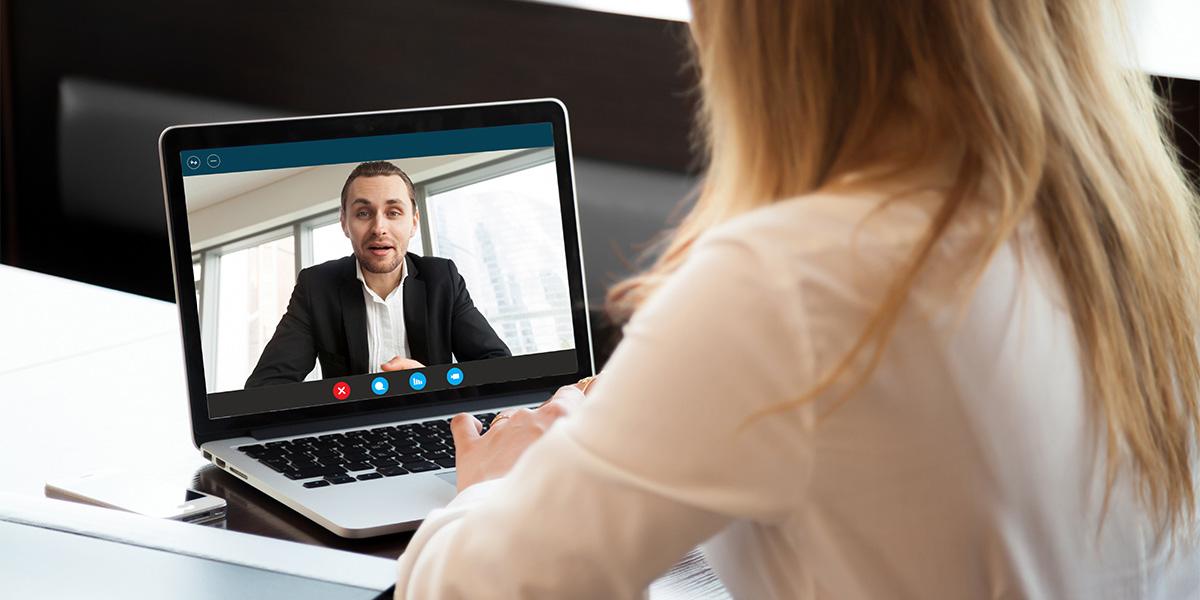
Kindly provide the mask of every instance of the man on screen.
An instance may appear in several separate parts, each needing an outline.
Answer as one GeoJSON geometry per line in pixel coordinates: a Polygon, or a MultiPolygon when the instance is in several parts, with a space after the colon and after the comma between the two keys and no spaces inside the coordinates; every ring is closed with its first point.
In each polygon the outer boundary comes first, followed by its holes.
{"type": "Polygon", "coordinates": [[[299,273],[287,309],[247,381],[246,388],[302,381],[319,359],[324,378],[417,368],[427,365],[451,363],[451,353],[459,361],[511,356],[509,349],[472,302],[464,280],[451,260],[407,253],[409,241],[418,228],[419,218],[412,181],[401,169],[386,161],[360,163],[349,175],[341,193],[340,223],[353,248],[353,255],[305,268],[299,273]]]}

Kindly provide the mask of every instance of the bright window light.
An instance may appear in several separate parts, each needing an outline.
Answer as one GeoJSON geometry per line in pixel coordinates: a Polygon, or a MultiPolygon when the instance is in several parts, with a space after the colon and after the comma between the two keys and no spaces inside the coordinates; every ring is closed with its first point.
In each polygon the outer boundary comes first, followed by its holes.
{"type": "MultiPolygon", "coordinates": [[[[1200,3],[1196,0],[1125,0],[1138,64],[1149,73],[1195,79],[1200,79],[1200,49],[1194,31],[1200,20],[1200,3]]],[[[691,20],[690,6],[687,0],[531,0],[539,2],[596,11],[684,22],[691,20]]]]}
{"type": "Polygon", "coordinates": [[[691,15],[688,0],[534,0],[542,3],[559,5],[595,11],[685,22],[690,20],[691,15]]]}

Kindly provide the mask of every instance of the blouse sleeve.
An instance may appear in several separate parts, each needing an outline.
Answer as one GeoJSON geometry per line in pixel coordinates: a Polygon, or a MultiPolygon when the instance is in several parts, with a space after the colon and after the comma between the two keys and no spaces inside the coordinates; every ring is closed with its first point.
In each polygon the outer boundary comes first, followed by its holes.
{"type": "Polygon", "coordinates": [[[740,518],[767,523],[784,521],[802,499],[812,462],[806,432],[814,421],[811,406],[757,414],[798,397],[813,380],[802,299],[797,282],[779,272],[780,260],[733,238],[717,238],[700,243],[682,268],[642,306],[625,329],[625,336],[581,408],[555,425],[521,457],[508,477],[468,487],[447,508],[433,512],[416,533],[400,561],[396,598],[635,598],[690,549],[740,518]]]}

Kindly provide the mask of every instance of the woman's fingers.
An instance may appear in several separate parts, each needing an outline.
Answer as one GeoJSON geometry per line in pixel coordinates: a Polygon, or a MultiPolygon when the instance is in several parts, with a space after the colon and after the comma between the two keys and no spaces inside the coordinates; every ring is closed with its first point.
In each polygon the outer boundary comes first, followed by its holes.
{"type": "Polygon", "coordinates": [[[551,398],[537,409],[537,413],[549,416],[555,419],[565,416],[582,404],[585,399],[583,391],[573,384],[559,388],[551,398]]]}
{"type": "Polygon", "coordinates": [[[573,384],[573,386],[581,390],[584,394],[588,393],[590,387],[594,384],[596,380],[599,376],[599,374],[586,377],[573,384]]]}
{"type": "Polygon", "coordinates": [[[455,444],[456,449],[472,443],[479,438],[482,431],[482,423],[472,415],[465,413],[459,413],[452,418],[450,424],[451,431],[455,444]]]}

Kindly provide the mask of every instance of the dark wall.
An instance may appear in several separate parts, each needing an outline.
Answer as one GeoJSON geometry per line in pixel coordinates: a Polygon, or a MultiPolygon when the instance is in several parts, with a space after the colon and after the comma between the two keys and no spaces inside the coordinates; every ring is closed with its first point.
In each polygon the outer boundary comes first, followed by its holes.
{"type": "MultiPolygon", "coordinates": [[[[110,156],[101,133],[94,145],[62,152],[61,141],[82,139],[76,130],[63,132],[64,82],[85,81],[66,89],[106,89],[86,82],[101,82],[170,98],[214,99],[217,106],[245,106],[252,114],[299,114],[345,112],[548,96],[561,98],[570,110],[574,148],[580,157],[681,172],[691,164],[688,134],[692,112],[685,25],[523,2],[486,0],[314,2],[212,0],[200,3],[135,0],[107,3],[54,0],[6,0],[0,3],[4,31],[3,66],[4,131],[0,257],[5,263],[165,299],[173,298],[164,227],[130,226],[162,213],[161,189],[98,179],[90,192],[73,180],[71,198],[64,198],[62,157],[110,156]]],[[[156,133],[119,141],[139,152],[125,168],[157,174],[156,133]]],[[[204,119],[203,102],[193,102],[195,120],[218,120],[225,112],[215,109],[204,119]]],[[[104,97],[122,97],[120,89],[104,97]]]]}
{"type": "Polygon", "coordinates": [[[1200,81],[1168,78],[1164,77],[1155,77],[1155,87],[1160,96],[1164,98],[1171,112],[1174,125],[1172,129],[1172,137],[1179,151],[1180,161],[1188,171],[1196,185],[1200,187],[1200,81]]]}
{"type": "MultiPolygon", "coordinates": [[[[624,165],[633,169],[630,181],[640,181],[640,169],[684,174],[692,163],[689,146],[693,83],[686,62],[686,25],[509,0],[380,0],[295,2],[279,0],[183,2],[123,1],[106,3],[57,0],[0,0],[0,103],[3,171],[0,177],[0,262],[165,299],[173,298],[155,150],[157,131],[168,124],[254,116],[343,112],[545,96],[559,97],[570,107],[575,154],[598,165],[624,165]]],[[[1158,79],[1159,91],[1171,99],[1182,158],[1199,182],[1200,82],[1158,79]]],[[[580,210],[599,214],[614,169],[602,166],[593,191],[581,173],[580,197],[594,202],[580,210]]],[[[664,206],[616,206],[633,214],[664,215],[678,198],[663,198],[664,206]]],[[[607,250],[610,243],[585,230],[584,243],[607,250]]],[[[634,192],[622,184],[610,187],[625,200],[634,192]]],[[[648,232],[662,223],[638,223],[648,232]]],[[[684,187],[685,179],[659,187],[684,187]]]]}

